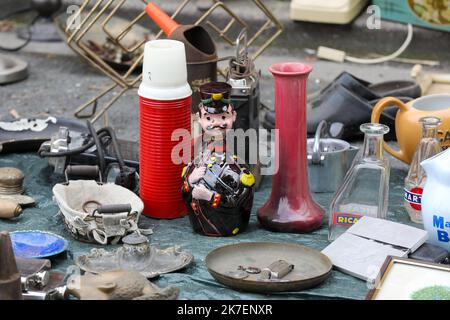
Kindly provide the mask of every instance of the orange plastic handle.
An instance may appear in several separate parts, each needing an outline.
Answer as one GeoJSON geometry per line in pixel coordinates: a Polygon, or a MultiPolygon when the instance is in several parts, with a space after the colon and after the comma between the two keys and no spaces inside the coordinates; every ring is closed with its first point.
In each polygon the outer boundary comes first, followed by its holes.
{"type": "Polygon", "coordinates": [[[144,8],[144,10],[147,14],[163,31],[166,35],[168,37],[170,37],[171,33],[180,26],[179,25],[176,21],[175,21],[162,10],[155,4],[155,3],[151,2],[144,8]]]}
{"type": "MultiPolygon", "coordinates": [[[[382,112],[386,107],[394,105],[398,107],[400,110],[405,111],[409,110],[409,107],[400,100],[396,98],[392,97],[385,97],[378,102],[373,109],[371,117],[371,123],[379,123],[380,117],[382,112]]],[[[385,150],[392,155],[398,159],[406,163],[409,162],[405,154],[402,150],[395,150],[389,146],[386,142],[383,141],[383,145],[385,150]]]]}

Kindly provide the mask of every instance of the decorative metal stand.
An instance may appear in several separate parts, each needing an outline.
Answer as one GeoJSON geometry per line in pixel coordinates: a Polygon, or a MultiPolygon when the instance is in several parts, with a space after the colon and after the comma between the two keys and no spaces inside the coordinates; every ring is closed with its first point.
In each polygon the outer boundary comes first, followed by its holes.
{"type": "MultiPolygon", "coordinates": [[[[117,14],[120,8],[125,4],[127,0],[85,0],[77,12],[70,18],[64,31],[67,37],[67,42],[70,47],[98,70],[113,80],[111,85],[104,89],[96,96],[76,109],[75,116],[79,118],[91,118],[92,122],[95,122],[106,113],[111,106],[125,93],[129,90],[136,89],[141,80],[141,75],[136,75],[135,70],[141,66],[143,58],[143,45],[148,39],[142,38],[131,46],[124,43],[124,39],[140,20],[147,16],[144,10],[138,15],[132,19],[119,31],[115,33],[111,30],[111,22],[117,14]],[[140,55],[122,75],[103,60],[101,56],[88,45],[86,40],[88,35],[96,27],[100,27],[106,38],[126,53],[140,55]],[[108,94],[114,92],[115,96],[101,108],[97,110],[99,100],[108,94]],[[92,105],[92,111],[87,114],[81,113],[92,105]]],[[[230,45],[236,46],[236,37],[233,33],[238,25],[236,36],[243,29],[249,30],[248,25],[245,20],[231,10],[229,6],[218,0],[213,0],[214,4],[196,21],[195,25],[203,24],[208,26],[230,45]],[[213,13],[220,9],[224,10],[231,18],[223,29],[210,21],[213,13]]],[[[264,15],[266,19],[262,26],[253,33],[249,35],[248,46],[256,45],[256,40],[264,36],[268,38],[255,51],[253,59],[259,56],[283,31],[283,26],[273,15],[261,0],[252,0],[255,5],[264,15]]],[[[190,4],[192,0],[183,0],[172,15],[173,19],[179,14],[190,4]]],[[[161,29],[153,38],[158,39],[163,34],[161,29]]],[[[144,8],[148,1],[141,0],[144,8]]],[[[220,74],[227,74],[221,70],[220,74]]]]}

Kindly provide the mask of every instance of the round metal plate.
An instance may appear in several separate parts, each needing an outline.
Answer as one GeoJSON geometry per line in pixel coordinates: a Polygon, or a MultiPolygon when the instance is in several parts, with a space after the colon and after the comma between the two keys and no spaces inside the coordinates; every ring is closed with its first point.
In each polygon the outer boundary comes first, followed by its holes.
{"type": "Polygon", "coordinates": [[[210,274],[219,282],[234,289],[252,292],[266,293],[270,292],[297,291],[316,286],[325,280],[331,274],[332,264],[328,257],[318,251],[298,244],[288,243],[256,242],[249,242],[223,246],[212,251],[205,257],[205,263],[210,274]],[[237,271],[239,266],[246,265],[262,268],[268,267],[273,262],[280,259],[288,262],[294,264],[294,269],[282,279],[277,281],[258,280],[259,274],[249,274],[249,276],[243,279],[230,276],[230,272],[237,271]]]}

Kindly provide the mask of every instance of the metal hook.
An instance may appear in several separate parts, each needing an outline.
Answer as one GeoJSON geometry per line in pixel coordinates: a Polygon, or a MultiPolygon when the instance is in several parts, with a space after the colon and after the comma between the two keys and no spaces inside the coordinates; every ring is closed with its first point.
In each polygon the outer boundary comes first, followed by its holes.
{"type": "Polygon", "coordinates": [[[244,64],[245,62],[248,58],[248,37],[247,28],[243,28],[239,34],[236,40],[236,58],[239,63],[244,64]],[[241,51],[241,39],[244,40],[243,43],[243,48],[241,51]]]}
{"type": "Polygon", "coordinates": [[[314,164],[318,164],[325,159],[324,155],[321,154],[320,145],[320,141],[321,137],[325,136],[328,125],[326,121],[322,120],[319,124],[316,130],[314,140],[312,155],[312,161],[314,164]]]}

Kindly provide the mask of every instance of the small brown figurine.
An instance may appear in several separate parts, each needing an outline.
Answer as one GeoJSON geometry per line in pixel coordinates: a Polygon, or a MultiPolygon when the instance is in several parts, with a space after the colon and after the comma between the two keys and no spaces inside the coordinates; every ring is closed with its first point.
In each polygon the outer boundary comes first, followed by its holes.
{"type": "Polygon", "coordinates": [[[200,87],[201,102],[198,107],[199,123],[203,130],[203,135],[194,142],[194,151],[200,149],[200,153],[194,155],[194,160],[185,167],[182,174],[183,182],[182,188],[183,198],[188,208],[190,220],[195,232],[209,236],[232,236],[244,230],[248,224],[252,206],[254,177],[246,165],[240,164],[236,155],[227,155],[226,140],[227,132],[232,129],[236,118],[236,114],[230,101],[231,86],[223,82],[212,82],[200,87]]]}
{"type": "Polygon", "coordinates": [[[124,269],[118,269],[113,271],[98,274],[86,273],[82,276],[71,277],[67,284],[68,292],[81,300],[172,300],[177,299],[180,290],[172,285],[162,289],[153,284],[138,272],[124,269]]]}
{"type": "Polygon", "coordinates": [[[18,270],[13,251],[10,236],[8,232],[2,231],[0,234],[0,300],[22,300],[21,276],[18,270]]]}

